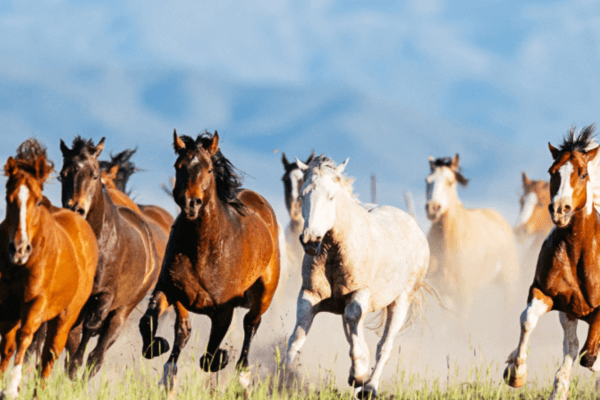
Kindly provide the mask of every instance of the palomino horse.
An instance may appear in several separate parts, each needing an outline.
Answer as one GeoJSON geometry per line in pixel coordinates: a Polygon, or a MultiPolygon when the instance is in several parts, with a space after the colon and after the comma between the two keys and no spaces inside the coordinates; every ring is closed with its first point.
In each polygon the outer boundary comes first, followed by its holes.
{"type": "Polygon", "coordinates": [[[427,187],[427,200],[426,209],[428,218],[432,223],[428,236],[431,253],[431,262],[429,276],[442,296],[458,305],[461,319],[466,318],[470,312],[473,290],[497,279],[503,283],[509,298],[511,298],[519,278],[519,263],[511,226],[497,211],[489,209],[465,209],[458,197],[457,184],[467,186],[468,180],[461,174],[458,154],[453,158],[429,158],[431,173],[426,179],[427,187]]]}
{"type": "Polygon", "coordinates": [[[554,225],[548,211],[548,207],[550,203],[550,194],[549,183],[543,180],[532,180],[528,178],[525,172],[522,173],[523,194],[520,199],[520,213],[513,229],[515,236],[522,247],[520,257],[520,262],[523,278],[529,279],[533,277],[538,256],[543,243],[548,234],[554,225]]]}
{"type": "Polygon", "coordinates": [[[11,379],[2,397],[17,397],[22,377],[22,368],[25,353],[32,341],[34,333],[47,321],[48,327],[41,359],[42,377],[47,378],[51,373],[55,359],[61,354],[70,332],[91,292],[98,259],[98,246],[93,232],[89,224],[75,212],[54,207],[42,193],[44,183],[52,171],[54,166],[46,157],[46,149],[34,139],[29,139],[19,146],[16,158],[10,157],[5,166],[5,172],[8,177],[6,185],[6,218],[0,225],[0,332],[2,336],[0,372],[5,372],[11,357],[16,349],[16,355],[11,379]]]}
{"type": "Polygon", "coordinates": [[[127,149],[119,153],[115,156],[111,155],[111,161],[99,161],[101,172],[101,179],[111,199],[115,204],[127,206],[149,218],[148,222],[157,224],[163,232],[155,238],[158,253],[162,258],[170,231],[170,229],[174,222],[174,220],[170,213],[163,208],[155,205],[148,205],[136,204],[129,198],[130,194],[126,187],[128,181],[131,175],[142,170],[137,167],[130,159],[137,149],[127,149]],[[122,194],[126,194],[124,198],[122,194]]]}
{"type": "Polygon", "coordinates": [[[220,152],[218,133],[199,135],[195,140],[187,136],[180,137],[174,131],[174,149],[178,156],[175,163],[176,179],[173,196],[182,211],[176,220],[171,232],[160,276],[146,312],[140,321],[140,330],[143,340],[143,355],[150,359],[169,350],[169,346],[165,338],[155,337],[159,316],[170,304],[174,304],[177,315],[173,350],[164,368],[164,374],[161,384],[173,387],[179,355],[191,335],[189,311],[209,316],[211,320],[211,332],[206,354],[201,357],[200,366],[206,371],[216,372],[225,367],[228,361],[227,350],[218,349],[232,321],[234,308],[241,306],[251,308],[244,318],[244,341],[237,367],[243,369],[248,368],[248,353],[252,339],[261,321],[262,314],[268,309],[277,288],[280,272],[280,257],[277,222],[273,209],[263,197],[253,191],[241,189],[241,178],[236,174],[232,165],[220,152]]]}
{"type": "MultiPolygon", "coordinates": [[[[304,174],[296,162],[289,162],[283,152],[282,154],[282,162],[285,172],[282,178],[284,185],[284,195],[286,207],[290,217],[290,221],[285,231],[285,237],[287,244],[289,265],[291,268],[289,273],[294,273],[300,269],[304,255],[304,250],[299,239],[304,223],[302,216],[302,202],[300,198],[300,190],[304,181],[304,174]]],[[[311,154],[303,164],[308,165],[315,158],[314,149],[311,154]]]]}
{"type": "Polygon", "coordinates": [[[78,366],[82,364],[87,344],[92,336],[99,335],[97,345],[88,357],[88,365],[93,367],[91,373],[95,374],[103,363],[106,352],[117,339],[128,316],[154,285],[158,278],[161,258],[157,251],[154,238],[162,233],[159,228],[150,224],[138,213],[128,208],[115,205],[109,196],[102,188],[98,158],[104,147],[104,138],[95,146],[92,141],[76,137],[70,150],[61,139],[61,149],[63,156],[63,166],[61,173],[63,206],[77,212],[89,222],[98,241],[100,251],[97,271],[91,296],[84,310],[85,319],[80,343],[70,337],[69,351],[74,352],[69,369],[69,376],[74,377],[78,366]]]}
{"type": "Polygon", "coordinates": [[[348,160],[337,167],[331,159],[322,155],[315,158],[308,166],[296,159],[299,167],[304,171],[304,183],[301,189],[302,209],[304,228],[300,238],[306,253],[302,267],[302,287],[298,296],[296,325],[288,344],[287,363],[291,363],[304,343],[316,313],[324,311],[342,315],[344,331],[349,342],[352,365],[350,369],[349,384],[359,387],[357,395],[376,396],[382,371],[391,354],[394,337],[402,327],[414,298],[422,285],[429,264],[429,249],[426,237],[413,218],[399,209],[388,206],[366,208],[353,198],[351,184],[342,174],[348,160]],[[371,374],[369,370],[369,351],[364,338],[364,322],[367,314],[381,309],[385,311],[383,336],[377,347],[376,364],[371,374]]]}
{"type": "Polygon", "coordinates": [[[600,148],[592,141],[594,124],[584,128],[576,138],[573,127],[558,149],[548,144],[554,161],[549,170],[551,202],[549,208],[555,226],[543,244],[538,261],[534,280],[529,290],[528,303],[520,318],[521,334],[517,349],[508,357],[505,377],[509,386],[518,387],[524,385],[527,375],[526,362],[530,336],[540,316],[551,310],[557,310],[564,333],[564,361],[556,373],[553,390],[550,399],[564,399],[568,397],[571,368],[578,356],[577,324],[580,319],[590,324],[587,339],[582,349],[580,364],[594,371],[600,370],[600,363],[597,358],[600,339],[600,286],[597,279],[600,269],[600,243],[597,239],[600,234],[600,224],[596,208],[598,204],[597,191],[600,180],[600,161],[597,156],[600,148]]]}

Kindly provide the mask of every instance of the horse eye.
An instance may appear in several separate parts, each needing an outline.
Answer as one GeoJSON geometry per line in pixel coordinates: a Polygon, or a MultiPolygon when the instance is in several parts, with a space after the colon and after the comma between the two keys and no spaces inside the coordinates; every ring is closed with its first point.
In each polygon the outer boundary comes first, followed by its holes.
{"type": "Polygon", "coordinates": [[[210,169],[206,172],[211,173],[213,172],[213,169],[210,169]]]}
{"type": "Polygon", "coordinates": [[[97,175],[99,174],[94,174],[93,179],[96,180],[97,180],[99,176],[97,175]]]}
{"type": "Polygon", "coordinates": [[[588,176],[588,173],[583,173],[585,174],[581,175],[581,177],[579,178],[584,179],[588,176]]]}
{"type": "Polygon", "coordinates": [[[42,204],[42,200],[39,200],[36,204],[37,207],[40,207],[42,204]]]}

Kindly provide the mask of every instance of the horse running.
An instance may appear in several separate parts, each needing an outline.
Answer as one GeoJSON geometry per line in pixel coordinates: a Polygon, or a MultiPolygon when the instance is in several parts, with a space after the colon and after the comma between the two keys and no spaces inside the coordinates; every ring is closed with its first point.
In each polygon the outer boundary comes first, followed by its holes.
{"type": "MultiPolygon", "coordinates": [[[[199,135],[195,140],[187,136],[180,137],[174,131],[174,149],[178,156],[175,163],[176,179],[173,196],[182,211],[176,220],[171,232],[160,276],[146,312],[140,321],[140,330],[143,340],[143,353],[146,358],[152,358],[168,351],[169,346],[165,338],[155,337],[159,315],[172,303],[177,313],[174,346],[165,367],[161,384],[173,387],[179,356],[191,335],[190,312],[207,315],[211,320],[211,331],[206,354],[200,358],[200,365],[204,371],[217,372],[228,364],[228,353],[219,347],[231,323],[235,307],[250,307],[244,318],[244,343],[236,368],[247,369],[250,344],[260,324],[262,315],[268,308],[275,293],[280,275],[280,260],[277,222],[273,209],[263,197],[253,191],[241,189],[241,179],[237,176],[231,163],[220,153],[218,133],[199,135]]],[[[241,376],[241,382],[248,385],[248,372],[241,376]]]]}
{"type": "Polygon", "coordinates": [[[538,256],[544,241],[554,225],[548,211],[548,207],[550,203],[550,195],[549,182],[542,180],[532,180],[528,178],[525,172],[522,173],[523,193],[520,199],[520,213],[513,230],[518,242],[523,246],[520,258],[520,262],[523,278],[528,279],[533,277],[538,256]]]}
{"type": "Polygon", "coordinates": [[[600,286],[597,281],[600,270],[600,244],[597,239],[600,234],[600,226],[597,209],[600,191],[600,160],[597,156],[600,148],[592,141],[595,125],[585,126],[575,138],[575,129],[571,128],[558,150],[549,143],[553,161],[550,170],[550,213],[555,226],[543,244],[539,257],[533,282],[529,290],[528,303],[520,318],[521,332],[518,347],[508,358],[504,376],[510,386],[521,387],[525,382],[527,374],[526,361],[530,336],[540,316],[551,310],[557,310],[564,333],[564,361],[557,371],[550,400],[564,399],[568,397],[571,369],[578,356],[577,322],[582,320],[590,324],[587,339],[580,353],[580,364],[594,371],[600,370],[600,363],[597,358],[600,339],[600,286]]]}
{"type": "Polygon", "coordinates": [[[73,379],[78,368],[83,362],[86,346],[92,336],[99,335],[97,345],[88,356],[87,365],[92,366],[91,375],[95,374],[101,366],[107,351],[117,339],[129,315],[156,282],[159,274],[161,257],[157,252],[154,238],[161,234],[160,228],[148,223],[139,213],[125,207],[115,205],[108,194],[102,188],[98,158],[104,147],[104,138],[95,146],[92,141],[76,137],[70,150],[61,139],[61,149],[63,156],[63,166],[61,173],[63,206],[77,212],[89,222],[97,239],[99,247],[99,260],[92,293],[83,312],[85,317],[80,338],[77,331],[72,332],[67,346],[72,355],[69,374],[73,379]]]}
{"type": "Polygon", "coordinates": [[[499,280],[503,283],[506,294],[511,298],[519,278],[519,264],[511,226],[497,211],[489,209],[465,209],[458,197],[457,184],[467,186],[468,180],[461,174],[458,154],[453,158],[429,158],[431,173],[426,179],[427,187],[427,200],[426,209],[428,218],[432,223],[428,236],[431,253],[431,259],[429,275],[442,296],[456,304],[462,319],[466,318],[470,311],[473,291],[495,280],[499,280]]]}
{"type": "Polygon", "coordinates": [[[414,297],[422,286],[429,262],[429,249],[426,238],[414,219],[396,207],[384,206],[366,208],[353,198],[351,183],[342,175],[348,160],[337,167],[329,157],[322,155],[315,158],[308,166],[297,159],[297,164],[304,172],[304,183],[300,191],[304,221],[304,227],[300,238],[306,253],[302,267],[302,287],[298,296],[296,325],[288,344],[287,363],[291,363],[304,343],[316,313],[327,312],[342,315],[344,331],[350,346],[350,355],[352,362],[348,383],[357,387],[357,394],[376,396],[382,371],[391,354],[394,336],[401,330],[414,297]],[[377,347],[376,364],[371,374],[369,368],[369,351],[364,338],[364,322],[367,314],[381,309],[385,311],[383,336],[377,347]]]}
{"type": "Polygon", "coordinates": [[[47,321],[48,327],[41,359],[41,372],[44,379],[50,375],[54,362],[62,352],[69,334],[91,292],[98,259],[98,246],[93,232],[89,224],[75,212],[54,207],[42,193],[44,183],[53,170],[53,165],[46,157],[46,149],[34,139],[29,139],[19,146],[16,158],[10,157],[5,166],[5,174],[9,177],[6,186],[6,218],[0,225],[0,332],[2,339],[0,346],[0,372],[5,373],[12,354],[16,351],[12,375],[6,389],[1,396],[17,398],[22,377],[22,370],[25,353],[32,342],[34,333],[47,321]]]}
{"type": "MultiPolygon", "coordinates": [[[[284,185],[284,195],[286,207],[289,213],[290,221],[285,230],[285,238],[287,245],[288,260],[290,268],[290,274],[295,274],[300,271],[304,254],[304,250],[299,239],[304,223],[302,216],[302,202],[300,198],[300,190],[304,181],[304,174],[296,162],[289,162],[283,152],[282,154],[282,162],[285,172],[282,178],[284,185]]],[[[313,149],[313,151],[304,164],[308,165],[314,158],[315,154],[313,149]]]]}

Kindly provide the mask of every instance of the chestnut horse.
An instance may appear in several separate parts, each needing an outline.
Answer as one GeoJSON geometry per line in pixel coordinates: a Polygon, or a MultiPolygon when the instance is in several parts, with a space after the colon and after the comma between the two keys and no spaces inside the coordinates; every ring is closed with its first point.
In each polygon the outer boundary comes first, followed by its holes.
{"type": "Polygon", "coordinates": [[[431,173],[426,179],[427,187],[427,200],[426,209],[428,218],[432,223],[428,236],[431,253],[429,277],[446,300],[454,301],[459,307],[458,311],[463,323],[469,313],[472,302],[472,295],[474,290],[494,281],[501,281],[507,299],[511,299],[519,278],[519,263],[511,226],[501,214],[491,209],[466,209],[458,198],[457,185],[467,186],[468,181],[462,174],[457,153],[454,158],[429,158],[431,173]]]}
{"type": "Polygon", "coordinates": [[[539,257],[533,282],[529,290],[528,305],[521,315],[521,332],[518,348],[507,358],[508,365],[504,374],[510,386],[519,387],[524,384],[527,376],[526,361],[530,336],[540,316],[552,310],[557,310],[564,333],[564,360],[556,374],[551,399],[564,399],[568,397],[571,368],[578,356],[577,324],[580,319],[590,324],[587,339],[580,353],[580,364],[594,371],[600,370],[600,363],[597,358],[600,339],[600,285],[597,280],[600,273],[600,225],[597,210],[598,201],[594,194],[600,182],[600,161],[597,156],[600,148],[593,141],[594,125],[585,126],[575,138],[575,129],[571,128],[559,149],[548,144],[554,161],[549,169],[551,202],[548,208],[555,226],[544,242],[539,257]]]}
{"type": "Polygon", "coordinates": [[[42,192],[44,183],[53,170],[53,165],[47,158],[45,148],[34,139],[29,139],[19,146],[16,158],[10,157],[5,166],[5,172],[8,177],[6,185],[6,218],[0,225],[0,331],[2,338],[0,348],[0,371],[5,372],[11,357],[16,349],[16,354],[11,380],[2,395],[17,398],[22,375],[22,369],[25,353],[32,342],[34,333],[46,322],[48,327],[41,359],[42,377],[47,378],[51,373],[55,359],[62,353],[69,334],[91,292],[98,259],[98,246],[92,229],[86,221],[74,212],[52,206],[42,192]]]}
{"type": "Polygon", "coordinates": [[[513,228],[513,231],[518,242],[522,247],[520,257],[520,262],[523,278],[528,279],[533,278],[538,256],[543,243],[549,233],[554,225],[548,211],[548,207],[550,203],[550,195],[549,182],[542,180],[532,180],[528,178],[527,174],[523,171],[522,176],[523,193],[520,199],[520,211],[517,222],[513,228]]]}
{"type": "Polygon", "coordinates": [[[77,347],[75,338],[69,345],[69,351],[75,351],[69,370],[69,376],[74,377],[78,366],[82,364],[87,344],[92,336],[99,335],[97,345],[88,357],[87,364],[92,367],[91,375],[95,374],[102,365],[106,352],[118,337],[129,315],[157,281],[160,269],[160,257],[156,250],[155,238],[163,232],[157,227],[148,223],[139,213],[125,207],[115,205],[108,194],[102,188],[98,158],[104,147],[104,138],[95,146],[92,141],[76,137],[70,150],[61,139],[61,149],[63,156],[63,166],[61,173],[63,206],[77,212],[89,222],[98,241],[100,251],[97,271],[91,296],[84,309],[85,317],[80,343],[77,347]]]}
{"type": "Polygon", "coordinates": [[[131,192],[126,189],[127,183],[131,175],[142,170],[136,166],[130,159],[137,150],[137,149],[127,149],[114,156],[111,153],[111,161],[99,161],[101,172],[101,179],[112,201],[118,205],[123,205],[143,214],[146,217],[150,219],[148,222],[157,224],[164,233],[155,238],[159,255],[163,256],[170,229],[174,222],[174,220],[170,213],[163,208],[155,205],[149,205],[135,204],[129,197],[131,192]]]}
{"type": "MultiPolygon", "coordinates": [[[[241,178],[236,174],[232,165],[219,151],[219,137],[217,133],[199,135],[195,140],[187,136],[180,137],[174,131],[174,149],[178,156],[175,163],[176,179],[173,196],[182,211],[177,218],[171,232],[160,276],[146,312],[140,321],[140,330],[143,340],[143,353],[146,358],[153,358],[169,350],[169,346],[165,338],[155,337],[159,316],[170,304],[174,305],[177,314],[173,349],[165,366],[161,384],[173,387],[179,355],[191,335],[189,311],[206,315],[211,319],[211,332],[206,354],[200,358],[200,365],[204,371],[217,372],[228,364],[228,353],[219,347],[230,325],[235,307],[250,307],[244,319],[244,340],[240,358],[237,363],[238,370],[247,368],[250,343],[260,324],[262,315],[270,305],[276,290],[280,273],[280,258],[277,223],[274,211],[265,199],[253,191],[241,188],[241,178]]],[[[239,377],[241,381],[249,378],[247,372],[239,377]]]]}

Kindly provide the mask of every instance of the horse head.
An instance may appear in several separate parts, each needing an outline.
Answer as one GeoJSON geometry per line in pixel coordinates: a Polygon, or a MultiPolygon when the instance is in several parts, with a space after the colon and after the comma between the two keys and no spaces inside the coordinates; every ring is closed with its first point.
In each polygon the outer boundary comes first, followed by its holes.
{"type": "Polygon", "coordinates": [[[431,155],[429,158],[431,172],[426,179],[426,194],[427,198],[426,209],[428,219],[434,223],[438,221],[448,210],[453,201],[457,201],[457,183],[463,186],[468,185],[468,180],[462,174],[460,170],[459,160],[459,156],[457,153],[451,160],[449,157],[434,159],[431,155]]]}
{"type": "Polygon", "coordinates": [[[340,183],[345,179],[342,174],[349,160],[349,159],[336,167],[333,161],[322,154],[315,158],[309,167],[296,158],[296,164],[304,171],[304,183],[301,189],[300,197],[302,202],[302,215],[304,219],[304,227],[300,239],[305,251],[308,255],[315,256],[320,253],[322,240],[326,233],[332,229],[336,219],[336,198],[344,188],[340,183]]]}
{"type": "Polygon", "coordinates": [[[9,157],[5,166],[5,173],[8,178],[6,185],[6,224],[8,235],[8,255],[11,262],[18,265],[24,265],[32,254],[34,239],[40,226],[41,207],[44,202],[44,198],[42,192],[44,183],[53,170],[53,163],[47,159],[45,147],[34,139],[28,139],[19,146],[16,158],[9,157]]]}
{"type": "Polygon", "coordinates": [[[175,165],[176,174],[173,195],[175,201],[189,220],[193,220],[197,218],[201,209],[210,199],[210,197],[215,190],[214,168],[212,158],[219,150],[219,137],[217,131],[210,137],[198,137],[196,141],[186,136],[179,137],[174,130],[174,147],[175,151],[178,155],[175,165]]]}
{"type": "Polygon", "coordinates": [[[541,180],[532,180],[528,178],[526,173],[523,171],[522,176],[523,194],[520,198],[520,212],[516,223],[513,230],[517,239],[522,242],[526,240],[533,235],[540,234],[545,234],[549,231],[548,226],[553,224],[547,211],[550,203],[549,186],[548,182],[541,180]]]}
{"type": "MultiPolygon", "coordinates": [[[[297,162],[289,162],[283,152],[282,155],[282,162],[285,172],[282,178],[284,185],[285,204],[291,219],[297,221],[301,219],[302,205],[300,198],[300,189],[304,182],[304,175],[303,170],[299,167],[297,162]]],[[[314,149],[304,164],[308,166],[315,156],[314,149]]]]}
{"type": "Polygon", "coordinates": [[[104,136],[97,145],[94,145],[92,139],[86,140],[78,136],[74,139],[72,149],[69,149],[61,138],[60,147],[63,157],[63,166],[60,173],[62,206],[78,213],[85,218],[86,218],[92,204],[92,200],[97,193],[102,190],[102,185],[100,179],[100,170],[98,158],[104,147],[104,136]]]}
{"type": "Polygon", "coordinates": [[[593,141],[595,125],[591,125],[582,129],[577,137],[575,137],[574,128],[570,128],[569,134],[565,138],[562,145],[558,149],[547,143],[554,161],[549,170],[550,176],[550,193],[551,201],[548,208],[554,223],[558,228],[567,227],[575,214],[584,211],[588,214],[593,213],[593,197],[589,173],[589,163],[594,161],[599,149],[593,141]]]}

